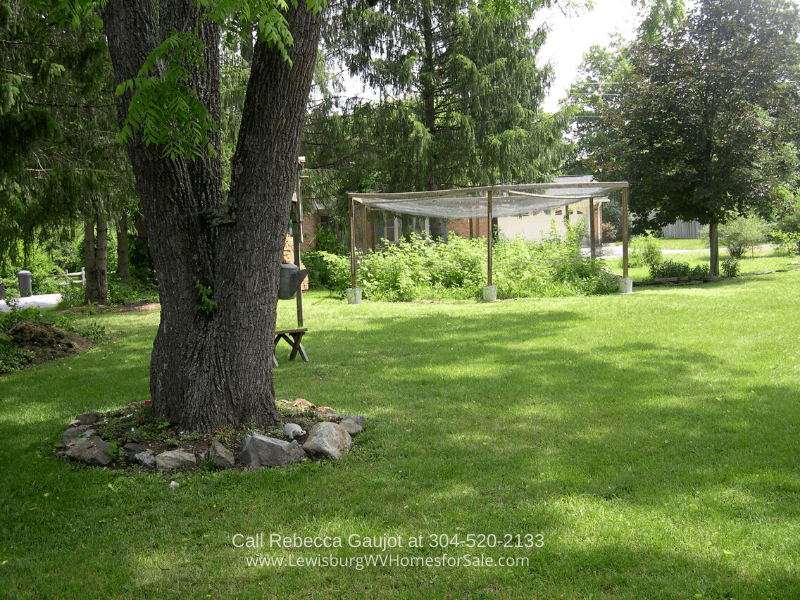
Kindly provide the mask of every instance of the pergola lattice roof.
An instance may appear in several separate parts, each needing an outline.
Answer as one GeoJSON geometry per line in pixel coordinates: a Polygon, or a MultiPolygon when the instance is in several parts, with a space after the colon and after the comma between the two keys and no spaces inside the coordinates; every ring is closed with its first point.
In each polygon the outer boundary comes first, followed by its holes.
{"type": "Polygon", "coordinates": [[[350,193],[352,200],[370,208],[419,216],[449,218],[470,218],[486,216],[490,191],[492,198],[492,217],[505,217],[535,214],[574,202],[591,198],[598,202],[606,201],[609,192],[629,187],[627,182],[593,182],[590,176],[559,177],[556,182],[518,185],[504,185],[421,192],[391,193],[350,193]]]}
{"type": "MultiPolygon", "coordinates": [[[[351,278],[352,288],[356,288],[355,221],[355,202],[362,204],[365,219],[367,208],[377,209],[419,216],[457,219],[462,218],[487,217],[490,222],[495,217],[518,216],[537,213],[589,199],[599,202],[605,201],[609,192],[622,189],[623,215],[623,276],[627,277],[628,266],[627,259],[627,182],[593,182],[591,176],[569,176],[560,178],[551,183],[512,185],[502,185],[434,191],[395,193],[349,193],[351,241],[351,278]]],[[[488,236],[488,276],[487,285],[492,286],[492,236],[488,236]]]]}

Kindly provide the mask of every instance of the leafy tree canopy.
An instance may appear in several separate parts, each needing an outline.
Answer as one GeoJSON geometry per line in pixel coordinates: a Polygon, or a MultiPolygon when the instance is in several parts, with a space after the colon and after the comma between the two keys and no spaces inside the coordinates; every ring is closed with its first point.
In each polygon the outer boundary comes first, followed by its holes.
{"type": "Polygon", "coordinates": [[[623,176],[631,181],[631,203],[639,229],[674,223],[677,219],[696,220],[714,227],[731,216],[753,208],[766,209],[775,199],[775,192],[780,188],[782,167],[787,151],[784,124],[792,122],[797,103],[797,80],[800,52],[797,41],[799,27],[797,6],[785,0],[703,0],[682,25],[652,44],[642,40],[633,46],[629,58],[633,74],[622,90],[618,105],[609,109],[612,132],[619,139],[613,151],[623,176]]]}

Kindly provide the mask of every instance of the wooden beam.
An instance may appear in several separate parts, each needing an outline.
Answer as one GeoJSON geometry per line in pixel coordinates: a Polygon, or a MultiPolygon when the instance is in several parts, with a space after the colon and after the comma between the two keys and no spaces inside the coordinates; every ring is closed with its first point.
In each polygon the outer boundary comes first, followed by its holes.
{"type": "Polygon", "coordinates": [[[348,204],[350,223],[350,243],[351,265],[351,288],[356,288],[356,272],[355,249],[355,228],[354,205],[355,203],[353,198],[349,198],[348,204]]]}
{"type": "MultiPolygon", "coordinates": [[[[295,211],[293,227],[293,233],[294,255],[295,263],[298,269],[301,269],[301,250],[300,246],[303,240],[302,231],[303,218],[302,209],[302,191],[300,178],[298,178],[297,185],[295,211]]],[[[296,293],[296,303],[298,328],[303,328],[302,286],[302,282],[296,293]]]]}
{"type": "Polygon", "coordinates": [[[589,198],[589,210],[590,232],[590,239],[591,257],[592,259],[596,258],[596,228],[595,217],[594,198],[589,198]]]}
{"type": "Polygon", "coordinates": [[[362,204],[362,254],[366,253],[367,245],[367,206],[362,204]]]}
{"type": "Polygon", "coordinates": [[[622,189],[622,220],[623,252],[623,278],[628,278],[628,247],[629,243],[628,230],[628,187],[622,189]]]}
{"type": "Polygon", "coordinates": [[[493,197],[492,190],[487,191],[488,221],[488,232],[487,236],[488,258],[488,280],[487,285],[492,286],[492,262],[493,240],[492,213],[492,208],[493,197]]]}

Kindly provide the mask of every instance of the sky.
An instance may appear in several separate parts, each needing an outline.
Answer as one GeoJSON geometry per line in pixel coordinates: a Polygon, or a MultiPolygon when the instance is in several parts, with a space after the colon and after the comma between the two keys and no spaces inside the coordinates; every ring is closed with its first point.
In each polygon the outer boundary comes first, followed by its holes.
{"type": "Polygon", "coordinates": [[[631,5],[631,0],[594,0],[595,8],[591,11],[583,10],[579,15],[571,14],[566,15],[558,8],[542,9],[534,24],[546,23],[550,30],[547,40],[540,53],[539,58],[542,63],[551,62],[555,68],[555,81],[544,104],[544,110],[551,112],[557,111],[559,100],[565,98],[567,88],[575,81],[578,68],[584,55],[592,45],[608,46],[612,34],[618,33],[626,40],[634,40],[637,27],[641,22],[637,9],[631,5]]]}

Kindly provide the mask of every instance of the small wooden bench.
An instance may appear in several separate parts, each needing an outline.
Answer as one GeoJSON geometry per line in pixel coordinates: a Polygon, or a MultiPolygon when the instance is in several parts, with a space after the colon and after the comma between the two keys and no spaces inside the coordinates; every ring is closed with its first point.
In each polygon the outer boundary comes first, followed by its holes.
{"type": "MultiPolygon", "coordinates": [[[[308,357],[303,347],[301,342],[303,335],[307,332],[307,328],[297,328],[299,329],[277,330],[275,333],[274,347],[275,349],[281,339],[285,340],[292,348],[289,360],[294,360],[298,352],[304,362],[309,362],[308,357]]],[[[278,366],[278,362],[274,350],[273,355],[273,360],[274,366],[278,366]]]]}

